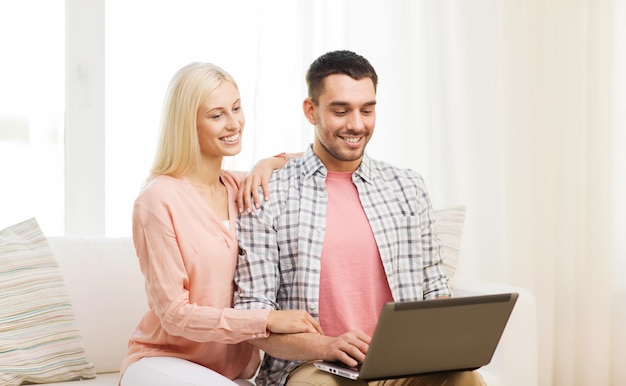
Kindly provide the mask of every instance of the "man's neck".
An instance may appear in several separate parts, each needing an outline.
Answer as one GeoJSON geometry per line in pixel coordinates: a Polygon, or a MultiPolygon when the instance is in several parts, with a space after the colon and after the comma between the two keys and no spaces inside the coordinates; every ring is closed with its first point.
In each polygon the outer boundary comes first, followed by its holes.
{"type": "Polygon", "coordinates": [[[364,157],[360,157],[359,159],[351,161],[345,161],[339,160],[326,152],[317,150],[315,146],[313,146],[312,150],[328,171],[341,172],[352,172],[356,171],[359,167],[364,157]]]}

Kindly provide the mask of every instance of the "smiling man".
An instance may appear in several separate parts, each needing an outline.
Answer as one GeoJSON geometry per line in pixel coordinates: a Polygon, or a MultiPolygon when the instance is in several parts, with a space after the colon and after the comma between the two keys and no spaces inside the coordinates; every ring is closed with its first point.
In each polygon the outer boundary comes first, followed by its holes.
{"type": "MultiPolygon", "coordinates": [[[[364,385],[317,370],[311,361],[318,360],[340,361],[352,367],[363,361],[381,309],[386,302],[434,299],[451,295],[439,245],[433,211],[423,179],[414,171],[400,169],[367,156],[365,149],[374,132],[376,116],[376,92],[378,76],[366,58],[349,51],[333,51],[321,56],[312,63],[307,73],[308,96],[303,103],[304,114],[315,130],[314,141],[301,158],[290,161],[273,175],[269,185],[272,197],[255,212],[242,214],[237,224],[240,253],[236,278],[235,306],[242,309],[304,309],[319,320],[325,334],[272,334],[268,337],[250,341],[267,352],[257,379],[257,385],[364,385]]],[[[474,371],[463,371],[384,381],[386,385],[483,385],[482,378],[474,371]]]]}

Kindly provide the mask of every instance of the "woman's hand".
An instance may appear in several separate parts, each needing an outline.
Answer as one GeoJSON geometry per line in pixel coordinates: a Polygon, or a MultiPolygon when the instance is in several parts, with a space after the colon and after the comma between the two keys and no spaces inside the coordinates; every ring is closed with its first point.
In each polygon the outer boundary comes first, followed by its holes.
{"type": "Polygon", "coordinates": [[[269,313],[267,325],[267,330],[274,333],[282,333],[286,334],[301,333],[307,332],[317,334],[323,334],[322,328],[317,320],[311,316],[308,312],[300,310],[273,310],[269,313]]]}
{"type": "Polygon", "coordinates": [[[274,170],[283,166],[286,161],[275,157],[271,157],[259,161],[241,181],[237,198],[237,202],[239,213],[243,213],[244,209],[249,213],[252,211],[254,201],[254,207],[260,208],[259,188],[261,186],[265,201],[269,200],[269,193],[268,182],[274,170]]]}
{"type": "Polygon", "coordinates": [[[259,186],[261,187],[265,201],[269,201],[269,190],[268,183],[274,170],[282,168],[288,160],[300,157],[303,153],[282,153],[271,157],[263,159],[256,163],[247,175],[242,179],[238,193],[237,202],[239,213],[243,213],[244,209],[249,213],[252,211],[253,207],[260,208],[259,186]]]}

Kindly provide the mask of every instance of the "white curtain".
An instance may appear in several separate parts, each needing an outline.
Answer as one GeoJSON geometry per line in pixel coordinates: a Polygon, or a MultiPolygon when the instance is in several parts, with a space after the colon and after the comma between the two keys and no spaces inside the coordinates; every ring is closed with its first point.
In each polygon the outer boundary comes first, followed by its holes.
{"type": "Polygon", "coordinates": [[[347,1],[283,2],[282,12],[296,17],[284,19],[274,17],[277,7],[260,7],[258,66],[259,72],[255,101],[254,146],[259,156],[311,142],[312,130],[298,115],[304,91],[303,70],[313,58],[330,49],[349,48],[369,58],[379,72],[378,125],[368,152],[372,155],[419,171],[425,176],[435,207],[464,204],[468,211],[458,274],[517,284],[531,289],[538,299],[540,385],[617,385],[626,383],[626,315],[625,249],[623,241],[625,210],[624,154],[626,150],[624,55],[626,17],[622,0],[500,1],[492,0],[372,1],[347,1]],[[280,101],[270,92],[281,80],[289,85],[280,101]],[[275,60],[287,57],[288,66],[275,60]],[[292,124],[300,118],[299,128],[292,124]]]}

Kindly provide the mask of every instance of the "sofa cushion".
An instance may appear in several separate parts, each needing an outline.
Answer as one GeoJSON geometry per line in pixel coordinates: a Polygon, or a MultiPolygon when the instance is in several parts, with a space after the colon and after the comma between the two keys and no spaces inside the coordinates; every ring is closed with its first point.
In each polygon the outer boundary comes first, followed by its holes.
{"type": "Polygon", "coordinates": [[[454,278],[457,269],[461,239],[465,215],[465,206],[452,207],[436,210],[434,210],[439,238],[440,239],[444,265],[450,279],[454,278]]]}
{"type": "MultiPolygon", "coordinates": [[[[97,377],[92,379],[85,380],[79,381],[81,382],[70,381],[58,383],[55,383],[49,386],[118,386],[118,384],[120,373],[98,373],[97,377]]],[[[491,386],[491,384],[488,385],[491,386]]]]}
{"type": "Polygon", "coordinates": [[[95,367],[85,356],[81,338],[75,324],[72,308],[57,262],[36,220],[32,218],[0,231],[0,384],[8,386],[21,384],[25,382],[43,383],[95,377],[95,367]]]}

